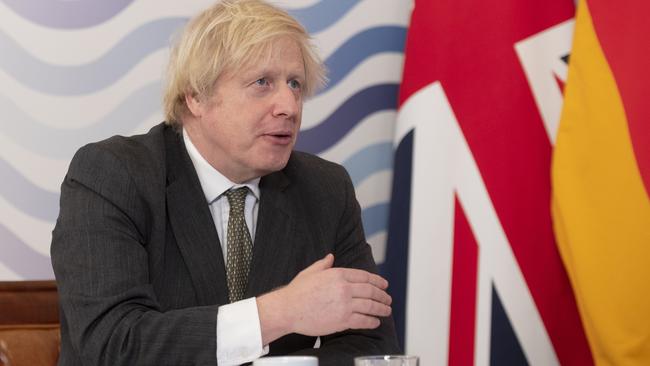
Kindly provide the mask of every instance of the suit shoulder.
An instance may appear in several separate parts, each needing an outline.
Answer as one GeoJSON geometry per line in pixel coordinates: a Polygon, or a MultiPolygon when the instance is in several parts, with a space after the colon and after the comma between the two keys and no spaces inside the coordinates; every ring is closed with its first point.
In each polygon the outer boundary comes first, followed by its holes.
{"type": "Polygon", "coordinates": [[[70,164],[69,173],[93,173],[93,175],[112,174],[122,169],[132,174],[143,172],[159,171],[164,165],[165,146],[163,132],[166,127],[158,125],[145,134],[126,137],[117,135],[101,141],[87,144],[77,151],[70,164]]]}
{"type": "Polygon", "coordinates": [[[114,136],[105,140],[86,145],[77,151],[70,164],[65,180],[70,182],[75,181],[91,190],[118,200],[126,199],[131,193],[146,197],[158,194],[164,189],[166,183],[165,142],[163,131],[166,127],[160,125],[151,129],[148,133],[129,137],[119,136],[114,136]]]}

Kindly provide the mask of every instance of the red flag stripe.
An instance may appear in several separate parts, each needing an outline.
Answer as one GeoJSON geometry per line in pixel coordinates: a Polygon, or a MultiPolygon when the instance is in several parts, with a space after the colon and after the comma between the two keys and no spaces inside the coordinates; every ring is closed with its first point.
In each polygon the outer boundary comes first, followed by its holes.
{"type": "Polygon", "coordinates": [[[647,18],[650,13],[650,2],[646,1],[614,2],[603,0],[587,0],[594,27],[600,43],[618,86],[628,121],[628,125],[638,165],[645,185],[646,193],[650,192],[650,130],[650,107],[646,101],[650,94],[650,86],[647,81],[650,80],[650,43],[647,38],[650,33],[650,23],[647,18]]]}

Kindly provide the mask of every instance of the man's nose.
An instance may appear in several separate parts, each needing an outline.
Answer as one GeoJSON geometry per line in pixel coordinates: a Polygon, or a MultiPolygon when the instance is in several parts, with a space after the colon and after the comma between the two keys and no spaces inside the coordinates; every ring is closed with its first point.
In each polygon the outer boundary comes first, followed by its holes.
{"type": "Polygon", "coordinates": [[[295,116],[298,112],[301,101],[299,92],[292,90],[286,83],[277,89],[274,102],[274,116],[279,117],[291,118],[291,117],[295,116]]]}

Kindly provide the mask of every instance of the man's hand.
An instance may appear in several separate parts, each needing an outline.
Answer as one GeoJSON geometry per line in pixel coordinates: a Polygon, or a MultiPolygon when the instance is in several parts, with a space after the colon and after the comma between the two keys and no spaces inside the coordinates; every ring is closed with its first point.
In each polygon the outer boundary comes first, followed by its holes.
{"type": "Polygon", "coordinates": [[[373,329],[380,325],[379,317],[390,316],[392,299],[385,291],[389,283],[380,276],[362,270],[343,268],[332,268],[334,257],[331,253],[324,258],[317,261],[297,275],[287,286],[257,298],[263,342],[265,345],[286,334],[295,333],[313,336],[321,336],[348,329],[373,329]]]}

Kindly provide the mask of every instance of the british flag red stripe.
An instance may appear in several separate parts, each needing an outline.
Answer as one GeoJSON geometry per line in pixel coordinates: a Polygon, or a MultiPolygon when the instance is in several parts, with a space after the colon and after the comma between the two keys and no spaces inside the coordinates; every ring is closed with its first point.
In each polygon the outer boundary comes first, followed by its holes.
{"type": "MultiPolygon", "coordinates": [[[[555,244],[550,212],[550,160],[562,97],[559,81],[566,78],[566,57],[569,51],[574,7],[572,0],[479,2],[467,0],[416,0],[408,35],[404,75],[400,93],[394,196],[407,184],[410,202],[408,212],[394,203],[391,218],[391,230],[402,224],[409,228],[406,235],[389,234],[386,273],[391,275],[391,254],[401,254],[394,247],[408,243],[408,248],[401,252],[409,266],[405,297],[405,342],[407,352],[424,353],[425,364],[550,364],[587,365],[593,363],[570,284],[555,244]],[[407,163],[398,153],[405,136],[412,147],[412,161],[407,163]],[[397,176],[404,170],[411,175],[407,181],[397,176]],[[410,169],[400,169],[400,164],[410,164],[410,169]]],[[[391,284],[400,293],[399,282],[391,284]]]]}

